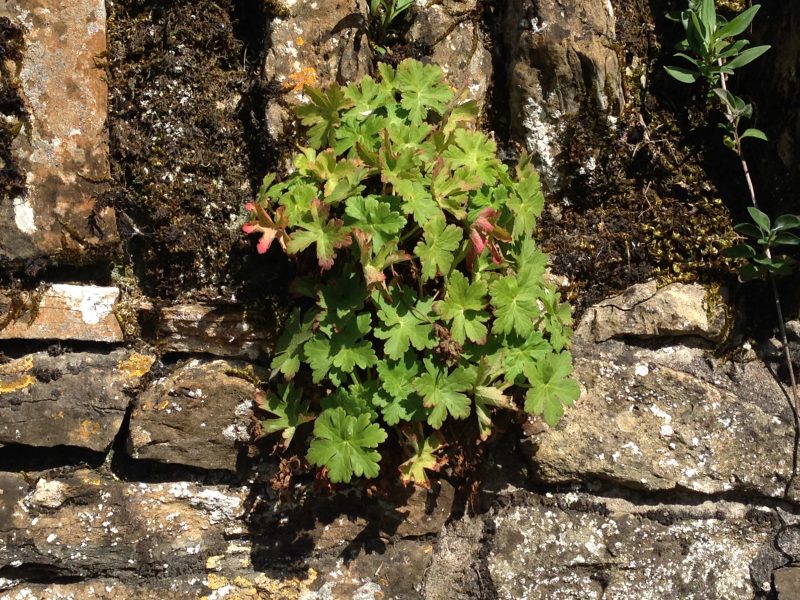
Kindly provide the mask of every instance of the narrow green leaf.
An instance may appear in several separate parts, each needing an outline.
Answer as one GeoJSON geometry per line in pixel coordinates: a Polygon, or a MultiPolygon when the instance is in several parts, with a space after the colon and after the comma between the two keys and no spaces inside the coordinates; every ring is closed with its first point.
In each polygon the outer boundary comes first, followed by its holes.
{"type": "Polygon", "coordinates": [[[750,25],[755,15],[760,8],[760,5],[754,5],[746,10],[718,29],[717,34],[718,38],[723,39],[736,36],[744,32],[750,25]]]}
{"type": "Polygon", "coordinates": [[[754,138],[759,139],[764,141],[768,141],[766,134],[762,131],[758,129],[754,128],[747,128],[740,136],[741,139],[748,138],[754,138]]]}
{"type": "Polygon", "coordinates": [[[664,69],[668,74],[680,82],[690,84],[695,82],[699,78],[699,73],[695,71],[681,67],[664,66],[664,69]]]}
{"type": "Polygon", "coordinates": [[[771,229],[770,219],[766,214],[757,208],[752,206],[747,208],[748,212],[755,223],[763,233],[769,233],[771,229]]]}
{"type": "Polygon", "coordinates": [[[763,54],[772,47],[768,45],[764,45],[746,49],[733,59],[727,63],[727,67],[734,69],[744,66],[748,64],[763,54]]]}

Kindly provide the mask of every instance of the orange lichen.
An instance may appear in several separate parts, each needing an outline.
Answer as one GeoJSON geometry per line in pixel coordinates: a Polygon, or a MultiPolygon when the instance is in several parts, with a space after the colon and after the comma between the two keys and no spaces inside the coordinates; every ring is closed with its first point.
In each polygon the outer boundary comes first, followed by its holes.
{"type": "Polygon", "coordinates": [[[92,420],[86,420],[81,421],[79,429],[78,434],[82,441],[88,441],[90,437],[100,432],[101,428],[100,424],[92,420]]]}
{"type": "Polygon", "coordinates": [[[116,367],[131,377],[140,377],[147,374],[155,361],[155,357],[141,354],[133,352],[127,359],[120,361],[116,367]]]}
{"type": "Polygon", "coordinates": [[[317,70],[313,67],[306,67],[292,73],[288,76],[287,80],[283,82],[283,87],[296,92],[302,91],[304,87],[316,85],[317,79],[317,70]]]}
{"type": "Polygon", "coordinates": [[[0,394],[9,393],[21,390],[27,388],[35,383],[35,378],[29,375],[25,375],[8,381],[0,381],[0,394]]]}
{"type": "Polygon", "coordinates": [[[303,46],[305,43],[305,41],[303,37],[299,36],[295,39],[295,44],[298,46],[303,46]]]}

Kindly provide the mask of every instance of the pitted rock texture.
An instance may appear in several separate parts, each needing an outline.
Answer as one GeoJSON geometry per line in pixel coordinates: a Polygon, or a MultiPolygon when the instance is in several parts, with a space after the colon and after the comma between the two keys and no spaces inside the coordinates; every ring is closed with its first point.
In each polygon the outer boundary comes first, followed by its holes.
{"type": "Polygon", "coordinates": [[[443,2],[434,2],[430,0],[422,0],[412,6],[413,19],[408,35],[409,40],[419,45],[431,62],[440,66],[450,84],[463,94],[464,98],[475,100],[480,107],[485,107],[488,92],[491,86],[493,73],[492,58],[484,33],[479,25],[482,7],[476,0],[447,0],[443,2]]]}
{"type": "Polygon", "coordinates": [[[100,60],[106,48],[105,27],[105,2],[101,0],[75,0],[67,3],[53,0],[10,0],[0,5],[0,15],[24,31],[24,49],[16,71],[25,112],[21,127],[13,143],[13,154],[26,180],[25,189],[18,197],[5,199],[0,206],[0,258],[12,263],[45,256],[57,256],[60,262],[81,262],[92,248],[115,241],[116,233],[113,211],[106,208],[95,211],[97,199],[109,177],[108,142],[105,126],[107,111],[107,88],[100,60]]]}
{"type": "Polygon", "coordinates": [[[507,506],[493,511],[485,519],[494,529],[486,562],[499,600],[575,599],[654,600],[677,598],[684,600],[751,600],[756,593],[770,590],[769,575],[766,581],[753,581],[751,567],[763,549],[770,546],[776,520],[769,509],[752,509],[745,505],[724,502],[696,505],[637,505],[621,499],[605,499],[579,494],[549,494],[545,497],[522,493],[507,506]]]}
{"type": "Polygon", "coordinates": [[[13,443],[44,447],[63,445],[77,446],[95,451],[104,451],[109,448],[120,428],[133,391],[149,371],[154,361],[154,357],[127,350],[120,349],[106,354],[81,352],[67,353],[52,356],[46,352],[35,353],[0,365],[0,445],[13,443]]]}
{"type": "Polygon", "coordinates": [[[683,371],[692,368],[676,358],[675,368],[658,364],[650,356],[626,349],[612,359],[577,358],[574,373],[585,392],[554,429],[543,429],[527,438],[524,444],[537,479],[550,483],[565,483],[595,478],[614,482],[632,488],[651,490],[682,488],[706,494],[716,494],[733,491],[775,498],[787,497],[800,501],[796,488],[786,490],[792,478],[792,451],[795,432],[792,412],[784,394],[767,369],[759,363],[738,364],[736,373],[711,369],[704,375],[683,371]],[[761,391],[756,397],[739,384],[738,380],[748,380],[761,391]]]}
{"type": "Polygon", "coordinates": [[[614,338],[645,338],[679,336],[697,336],[716,343],[721,342],[727,333],[728,318],[724,301],[702,285],[674,283],[659,288],[655,280],[630,287],[623,294],[604,300],[587,310],[576,332],[576,338],[586,338],[594,342],[601,342],[614,338]]]}
{"type": "Polygon", "coordinates": [[[30,293],[21,292],[15,297],[0,292],[0,339],[35,339],[122,342],[124,335],[114,312],[120,293],[118,288],[86,285],[52,284],[30,293]]]}
{"type": "Polygon", "coordinates": [[[252,360],[266,356],[274,345],[276,335],[274,323],[265,323],[264,319],[238,306],[217,306],[198,304],[180,304],[161,309],[158,318],[158,347],[164,352],[208,353],[215,356],[248,359],[252,360]]]}
{"type": "Polygon", "coordinates": [[[252,407],[258,389],[250,382],[234,373],[244,371],[246,364],[219,360],[209,362],[195,359],[177,367],[170,375],[159,379],[138,396],[132,412],[127,446],[132,457],[139,459],[148,459],[209,469],[222,469],[235,470],[240,448],[251,440],[252,407]]]}
{"type": "Polygon", "coordinates": [[[509,99],[511,134],[533,153],[544,182],[552,188],[558,187],[559,173],[559,157],[570,122],[583,113],[617,116],[625,105],[620,64],[614,50],[615,18],[611,3],[607,0],[588,0],[577,2],[510,0],[505,9],[504,41],[509,57],[508,70],[510,95],[509,99]]]}
{"type": "MultiPolygon", "coordinates": [[[[235,533],[237,520],[242,514],[247,490],[217,486],[202,486],[186,482],[158,484],[126,483],[90,470],[80,469],[64,474],[40,474],[35,481],[13,473],[0,473],[0,516],[0,568],[33,566],[52,574],[85,578],[101,576],[114,576],[124,581],[142,574],[157,573],[166,579],[194,571],[201,575],[207,557],[223,552],[227,545],[225,532],[235,533]]],[[[193,588],[199,593],[204,590],[202,578],[196,578],[193,588]]]]}
{"type": "Polygon", "coordinates": [[[307,85],[324,88],[333,83],[345,84],[359,79],[370,72],[372,65],[372,55],[366,35],[366,4],[360,0],[317,0],[297,2],[287,1],[280,3],[283,11],[268,24],[269,49],[264,62],[264,81],[278,87],[280,94],[268,107],[266,116],[269,129],[274,138],[281,138],[293,116],[288,108],[304,101],[303,87],[307,85]]]}

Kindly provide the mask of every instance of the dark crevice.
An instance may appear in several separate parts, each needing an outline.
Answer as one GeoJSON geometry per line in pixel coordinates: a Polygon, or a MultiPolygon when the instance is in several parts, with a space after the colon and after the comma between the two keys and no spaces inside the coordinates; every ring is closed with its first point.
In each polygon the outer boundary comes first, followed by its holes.
{"type": "Polygon", "coordinates": [[[87,579],[84,577],[65,574],[63,571],[51,565],[34,563],[24,563],[19,566],[4,566],[0,567],[0,579],[18,580],[22,583],[30,584],[51,585],[68,584],[81,583],[87,579]]]}
{"type": "Polygon", "coordinates": [[[115,350],[122,348],[120,344],[102,342],[67,340],[58,340],[12,339],[0,341],[0,365],[4,359],[17,359],[33,353],[46,352],[52,356],[56,356],[66,353],[78,353],[109,354],[115,350]]]}
{"type": "Polygon", "coordinates": [[[60,445],[45,447],[41,447],[19,444],[8,444],[0,447],[0,471],[15,472],[32,472],[79,466],[93,469],[101,466],[105,458],[105,453],[74,446],[60,445]]]}

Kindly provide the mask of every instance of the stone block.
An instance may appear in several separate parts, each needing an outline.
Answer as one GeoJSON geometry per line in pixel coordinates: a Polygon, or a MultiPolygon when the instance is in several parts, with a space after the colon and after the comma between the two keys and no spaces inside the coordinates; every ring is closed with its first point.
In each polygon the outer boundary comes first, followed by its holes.
{"type": "Polygon", "coordinates": [[[0,293],[0,339],[23,339],[68,340],[107,342],[123,342],[123,333],[114,311],[120,293],[118,288],[86,285],[52,284],[43,286],[34,292],[0,293]]]}
{"type": "Polygon", "coordinates": [[[43,257],[57,256],[60,262],[82,262],[88,252],[116,240],[114,213],[109,207],[95,212],[97,199],[109,177],[107,120],[107,90],[102,62],[106,48],[104,0],[9,0],[0,4],[0,15],[22,31],[24,44],[21,59],[14,67],[17,86],[25,112],[20,129],[12,144],[12,152],[25,181],[25,190],[17,197],[4,199],[0,206],[0,258],[12,263],[43,257]]]}

